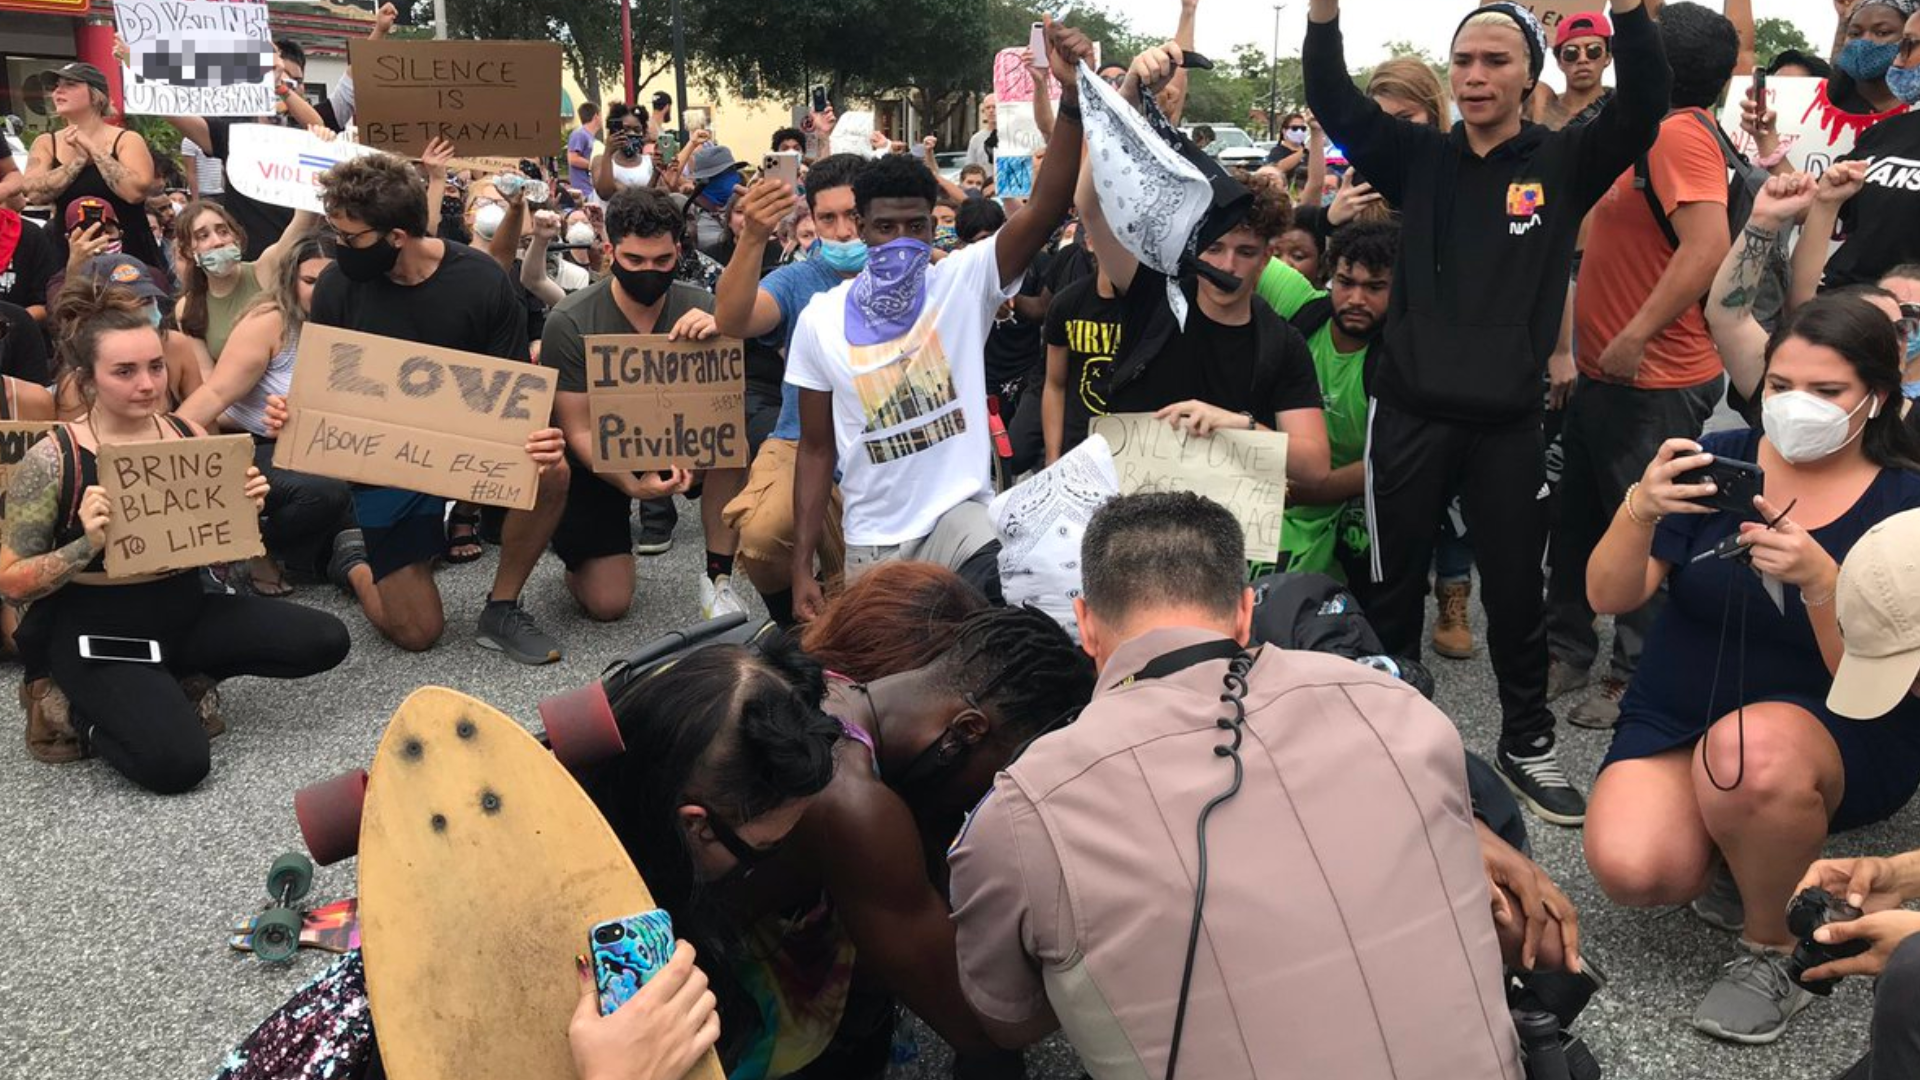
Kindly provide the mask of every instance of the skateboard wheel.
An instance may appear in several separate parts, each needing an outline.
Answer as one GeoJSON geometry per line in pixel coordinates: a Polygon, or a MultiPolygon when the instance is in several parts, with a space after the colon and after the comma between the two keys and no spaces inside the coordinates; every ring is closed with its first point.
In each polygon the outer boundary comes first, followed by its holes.
{"type": "Polygon", "coordinates": [[[365,770],[357,770],[299,789],[294,798],[295,815],[305,843],[314,860],[324,866],[355,856],[357,852],[361,819],[368,780],[365,770]]]}
{"type": "Polygon", "coordinates": [[[546,699],[537,707],[545,725],[547,739],[555,755],[562,764],[574,771],[623,753],[625,747],[603,683],[596,680],[581,688],[546,699]]]}
{"type": "Polygon", "coordinates": [[[303,898],[310,891],[314,870],[313,862],[300,852],[290,852],[282,855],[274,861],[267,876],[267,895],[278,902],[290,904],[303,898]]]}
{"type": "Polygon", "coordinates": [[[256,956],[261,962],[278,964],[290,961],[298,953],[303,920],[300,913],[287,908],[275,908],[263,912],[258,918],[251,936],[251,943],[256,956]]]}

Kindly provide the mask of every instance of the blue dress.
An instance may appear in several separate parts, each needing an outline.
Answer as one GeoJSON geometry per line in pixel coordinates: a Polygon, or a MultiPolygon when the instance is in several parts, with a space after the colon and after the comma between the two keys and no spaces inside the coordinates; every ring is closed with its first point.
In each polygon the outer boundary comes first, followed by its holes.
{"type": "MultiPolygon", "coordinates": [[[[1671,564],[1668,602],[1650,632],[1639,667],[1622,700],[1620,718],[1602,770],[1616,761],[1645,758],[1695,743],[1715,720],[1758,702],[1785,702],[1806,709],[1826,727],[1841,751],[1846,791],[1830,825],[1837,832],[1883,820],[1899,810],[1920,786],[1920,700],[1910,697],[1883,719],[1859,722],[1833,714],[1824,703],[1832,681],[1797,589],[1784,585],[1785,614],[1777,610],[1757,574],[1739,560],[1692,561],[1753,517],[1721,512],[1708,515],[1669,515],[1656,530],[1651,554],[1671,564]],[[1740,619],[1745,605],[1745,687],[1740,686],[1740,619]]],[[[1896,513],[1920,506],[1920,474],[1884,468],[1852,507],[1830,524],[1812,531],[1813,538],[1839,563],[1869,527],[1896,513]]],[[[1709,435],[1700,441],[1708,453],[1748,461],[1756,460],[1760,432],[1747,430],[1709,435]]],[[[1715,773],[1721,785],[1735,779],[1715,773]]]]}

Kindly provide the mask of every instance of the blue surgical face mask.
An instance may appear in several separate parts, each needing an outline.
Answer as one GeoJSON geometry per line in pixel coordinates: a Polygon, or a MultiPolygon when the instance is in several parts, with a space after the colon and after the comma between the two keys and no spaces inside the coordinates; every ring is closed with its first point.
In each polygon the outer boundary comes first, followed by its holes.
{"type": "Polygon", "coordinates": [[[1902,389],[1903,397],[1908,400],[1920,400],[1920,381],[1914,381],[1912,382],[1902,382],[1902,389]]]}
{"type": "Polygon", "coordinates": [[[164,315],[157,303],[148,306],[148,314],[151,325],[156,329],[160,328],[164,315]]]}
{"type": "Polygon", "coordinates": [[[1895,66],[1888,69],[1885,75],[1885,82],[1891,92],[1900,100],[1909,105],[1920,104],[1920,66],[1905,68],[1895,66]]]}
{"type": "Polygon", "coordinates": [[[1846,45],[1835,64],[1839,69],[1856,80],[1863,82],[1879,81],[1886,78],[1893,62],[1897,56],[1899,46],[1897,41],[1878,43],[1857,37],[1846,45]]]}
{"type": "Polygon", "coordinates": [[[821,238],[816,240],[819,258],[832,270],[838,273],[849,274],[857,273],[866,267],[868,256],[868,247],[863,240],[837,241],[821,238]]]}

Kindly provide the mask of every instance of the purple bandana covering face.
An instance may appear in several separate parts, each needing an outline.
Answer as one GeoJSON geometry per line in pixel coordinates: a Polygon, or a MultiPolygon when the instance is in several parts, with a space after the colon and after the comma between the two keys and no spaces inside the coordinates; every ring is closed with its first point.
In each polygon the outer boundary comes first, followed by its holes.
{"type": "Polygon", "coordinates": [[[931,261],[932,247],[919,239],[901,238],[871,249],[866,266],[853,280],[846,306],[846,335],[851,346],[877,345],[904,337],[918,319],[926,300],[925,277],[931,261]]]}

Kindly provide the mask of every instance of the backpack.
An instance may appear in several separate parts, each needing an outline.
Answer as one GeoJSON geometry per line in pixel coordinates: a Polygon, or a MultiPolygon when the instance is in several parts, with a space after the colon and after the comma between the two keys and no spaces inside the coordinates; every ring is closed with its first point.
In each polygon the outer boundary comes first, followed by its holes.
{"type": "MultiPolygon", "coordinates": [[[[1702,109],[1683,109],[1709,131],[1719,146],[1728,172],[1727,206],[1730,236],[1737,242],[1744,230],[1758,195],[1771,174],[1746,160],[1730,142],[1716,120],[1702,109]]],[[[1754,309],[1756,319],[1770,332],[1775,329],[1783,313],[1791,272],[1786,253],[1788,245],[1782,242],[1775,245],[1762,276],[1754,309]]],[[[1678,249],[1680,240],[1651,181],[1649,157],[1643,154],[1634,165],[1634,186],[1642,192],[1658,226],[1671,248],[1678,249]]]]}

